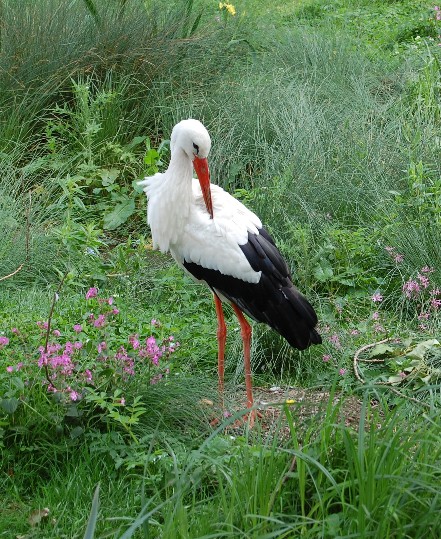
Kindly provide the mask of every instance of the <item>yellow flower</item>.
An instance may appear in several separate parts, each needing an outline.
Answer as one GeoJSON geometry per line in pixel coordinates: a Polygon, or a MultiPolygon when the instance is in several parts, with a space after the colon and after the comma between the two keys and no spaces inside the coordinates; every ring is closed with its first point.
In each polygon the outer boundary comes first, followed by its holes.
{"type": "Polygon", "coordinates": [[[295,403],[296,401],[293,399],[286,399],[285,403],[289,405],[291,405],[295,403]]]}
{"type": "Polygon", "coordinates": [[[224,2],[220,2],[219,5],[219,10],[225,9],[230,15],[235,16],[236,14],[236,10],[234,6],[232,4],[224,2]]]}

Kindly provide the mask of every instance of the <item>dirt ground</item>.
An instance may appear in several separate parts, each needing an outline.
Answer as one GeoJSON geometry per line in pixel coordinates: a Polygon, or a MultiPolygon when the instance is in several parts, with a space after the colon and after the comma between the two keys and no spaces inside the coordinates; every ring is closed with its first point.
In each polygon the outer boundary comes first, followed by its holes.
{"type": "MultiPolygon", "coordinates": [[[[314,389],[304,389],[274,386],[269,388],[259,387],[253,387],[254,402],[258,410],[259,430],[265,433],[277,430],[282,437],[289,434],[289,428],[284,413],[284,404],[288,405],[295,425],[302,430],[312,422],[317,423],[324,414],[329,405],[339,408],[338,415],[335,420],[337,424],[343,421],[345,425],[356,430],[359,426],[362,401],[353,396],[342,398],[341,394],[335,394],[332,399],[332,404],[330,404],[330,392],[314,389]]],[[[235,387],[235,393],[225,395],[225,407],[229,412],[234,413],[245,408],[245,387],[235,387]]],[[[235,431],[236,434],[243,429],[243,422],[238,421],[230,426],[227,430],[235,431]]],[[[221,422],[217,419],[213,419],[212,427],[217,427],[221,422]]],[[[206,405],[213,405],[212,401],[204,400],[206,405]]]]}

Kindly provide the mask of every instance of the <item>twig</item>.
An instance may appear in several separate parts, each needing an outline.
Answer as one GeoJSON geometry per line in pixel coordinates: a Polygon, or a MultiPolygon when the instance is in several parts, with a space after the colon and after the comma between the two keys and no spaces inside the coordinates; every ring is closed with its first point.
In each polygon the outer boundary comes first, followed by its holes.
{"type": "Polygon", "coordinates": [[[366,345],[357,350],[354,356],[353,363],[353,365],[354,373],[357,379],[363,384],[366,382],[364,380],[359,373],[358,368],[359,355],[364,351],[374,347],[375,346],[389,341],[393,339],[387,338],[380,341],[366,345]]]}
{"type": "Polygon", "coordinates": [[[25,244],[25,261],[21,264],[11,273],[7,275],[0,278],[0,282],[7,279],[12,277],[20,271],[24,266],[28,264],[29,260],[29,256],[30,234],[30,214],[31,202],[32,202],[31,198],[31,194],[29,191],[29,204],[26,211],[26,221],[25,244]]]}
{"type": "MultiPolygon", "coordinates": [[[[47,325],[46,336],[44,348],[44,353],[47,354],[48,350],[49,337],[51,328],[51,323],[53,315],[55,304],[58,299],[60,291],[69,272],[67,271],[63,276],[56,290],[53,295],[52,303],[50,308],[47,325]]],[[[50,385],[56,388],[50,376],[47,364],[44,364],[46,378],[50,385]]]]}
{"type": "Polygon", "coordinates": [[[5,276],[1,277],[0,276],[0,281],[6,280],[7,279],[13,276],[19,272],[24,266],[24,263],[22,263],[18,268],[11,273],[5,276]]]}

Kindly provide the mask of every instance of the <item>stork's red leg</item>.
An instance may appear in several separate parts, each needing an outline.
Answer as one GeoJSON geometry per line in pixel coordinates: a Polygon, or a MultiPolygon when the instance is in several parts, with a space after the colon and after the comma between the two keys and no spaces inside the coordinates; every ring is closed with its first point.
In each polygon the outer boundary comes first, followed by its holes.
{"type": "MultiPolygon", "coordinates": [[[[252,332],[252,328],[245,318],[241,310],[232,302],[232,306],[240,323],[242,340],[243,340],[244,358],[244,363],[245,379],[247,399],[247,407],[250,408],[253,406],[252,379],[250,357],[250,349],[252,332]]],[[[253,410],[250,415],[250,426],[252,426],[256,415],[253,410]]]]}
{"type": "Polygon", "coordinates": [[[215,293],[214,295],[215,307],[217,316],[218,326],[217,330],[218,348],[218,387],[221,407],[223,408],[224,376],[224,365],[225,347],[227,332],[223,311],[222,302],[215,293]]]}

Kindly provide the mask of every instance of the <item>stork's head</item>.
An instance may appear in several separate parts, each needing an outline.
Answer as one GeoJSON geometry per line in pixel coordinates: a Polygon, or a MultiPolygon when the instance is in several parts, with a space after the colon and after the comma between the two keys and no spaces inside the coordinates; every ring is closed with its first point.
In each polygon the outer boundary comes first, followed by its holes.
{"type": "Polygon", "coordinates": [[[172,154],[175,152],[183,151],[192,162],[198,178],[207,210],[213,219],[213,211],[210,187],[210,175],[207,157],[208,157],[211,146],[211,140],[208,132],[200,121],[193,119],[188,119],[182,121],[175,125],[172,132],[170,145],[172,154]]]}

